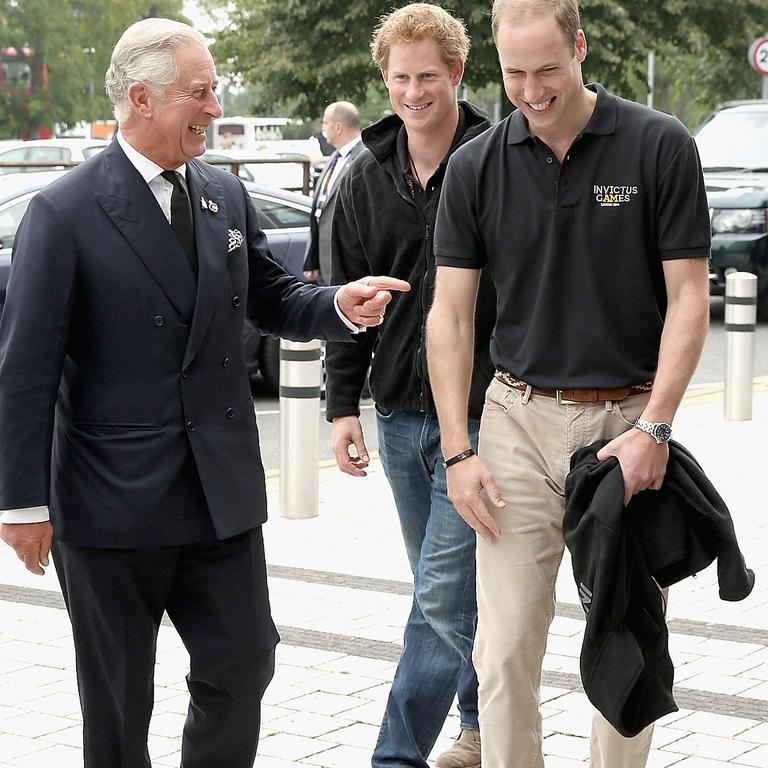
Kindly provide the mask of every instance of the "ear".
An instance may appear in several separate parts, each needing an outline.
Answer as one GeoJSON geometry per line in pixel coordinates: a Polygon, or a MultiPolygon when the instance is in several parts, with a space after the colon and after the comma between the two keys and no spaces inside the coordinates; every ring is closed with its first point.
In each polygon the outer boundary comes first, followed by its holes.
{"type": "Polygon", "coordinates": [[[581,63],[585,60],[587,53],[587,42],[583,30],[579,29],[577,33],[575,48],[577,61],[581,63]]]}
{"type": "Polygon", "coordinates": [[[460,61],[454,64],[452,68],[451,75],[451,82],[454,87],[458,87],[460,84],[463,77],[464,71],[464,63],[460,61]]]}
{"type": "Polygon", "coordinates": [[[144,83],[137,81],[130,84],[128,91],[128,99],[131,105],[132,112],[146,118],[151,116],[152,111],[151,98],[150,94],[144,83]]]}

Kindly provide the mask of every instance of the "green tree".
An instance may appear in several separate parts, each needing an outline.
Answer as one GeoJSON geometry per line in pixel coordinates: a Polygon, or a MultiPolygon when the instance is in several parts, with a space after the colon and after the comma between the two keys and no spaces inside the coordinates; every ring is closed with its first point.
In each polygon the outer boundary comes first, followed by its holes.
{"type": "MultiPolygon", "coordinates": [[[[408,1],[343,0],[232,0],[230,24],[217,34],[213,52],[222,71],[229,71],[245,82],[260,84],[253,109],[268,112],[283,106],[296,117],[310,118],[320,114],[327,103],[341,98],[364,104],[370,87],[380,76],[370,61],[368,42],[378,17],[408,1]]],[[[584,68],[586,80],[597,80],[620,95],[645,101],[647,52],[652,49],[658,51],[657,65],[662,76],[669,76],[670,98],[657,106],[676,109],[672,92],[684,95],[696,89],[698,101],[711,103],[730,97],[736,83],[739,94],[749,92],[750,75],[743,60],[747,44],[760,33],[765,22],[764,0],[628,0],[583,0],[580,4],[590,50],[584,68]]],[[[442,0],[438,3],[465,19],[473,42],[464,82],[475,90],[494,83],[501,90],[499,70],[490,27],[490,2],[478,4],[477,0],[442,0]]]]}
{"type": "MultiPolygon", "coordinates": [[[[311,118],[321,114],[326,104],[344,98],[360,104],[365,103],[371,84],[378,82],[381,75],[372,63],[368,44],[377,19],[395,7],[407,4],[404,0],[395,3],[378,0],[315,0],[310,3],[303,0],[235,0],[229,26],[217,33],[213,51],[220,70],[231,72],[244,81],[261,84],[253,108],[268,113],[289,102],[296,117],[311,118]]],[[[469,0],[456,0],[444,5],[465,19],[473,44],[465,78],[466,83],[474,87],[484,86],[497,75],[498,67],[492,43],[488,13],[485,7],[469,0]]]]}
{"type": "Polygon", "coordinates": [[[600,81],[616,93],[644,102],[647,95],[647,53],[652,50],[656,52],[656,67],[654,107],[677,115],[692,129],[720,100],[759,97],[759,78],[746,62],[746,52],[750,42],[764,32],[766,23],[765,0],[732,0],[727,3],[713,0],[581,0],[583,22],[588,36],[589,52],[584,68],[585,78],[600,81]]]}
{"type": "Polygon", "coordinates": [[[113,47],[123,30],[133,22],[153,15],[184,19],[181,14],[182,0],[122,0],[118,4],[99,0],[0,0],[0,48],[27,49],[31,52],[28,61],[31,77],[16,84],[4,83],[0,88],[0,138],[23,136],[33,137],[41,125],[51,126],[55,123],[71,124],[81,120],[91,120],[110,116],[111,109],[104,93],[103,81],[113,47]],[[47,70],[48,86],[44,85],[44,74],[47,70]]]}

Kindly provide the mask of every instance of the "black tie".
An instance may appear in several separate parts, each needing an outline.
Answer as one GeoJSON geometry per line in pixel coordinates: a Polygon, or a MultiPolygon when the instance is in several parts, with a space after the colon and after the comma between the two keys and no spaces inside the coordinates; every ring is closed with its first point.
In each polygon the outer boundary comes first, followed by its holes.
{"type": "Polygon", "coordinates": [[[197,274],[198,265],[191,208],[185,190],[176,171],[163,171],[161,175],[174,186],[171,198],[171,226],[186,254],[193,271],[197,274]]]}

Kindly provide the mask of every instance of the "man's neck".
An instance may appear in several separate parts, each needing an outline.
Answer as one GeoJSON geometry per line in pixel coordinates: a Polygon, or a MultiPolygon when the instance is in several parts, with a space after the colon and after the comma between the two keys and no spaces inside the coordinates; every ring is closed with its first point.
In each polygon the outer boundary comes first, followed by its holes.
{"type": "Polygon", "coordinates": [[[555,126],[550,130],[536,131],[535,135],[555,153],[561,163],[575,140],[582,132],[589,122],[594,111],[597,99],[597,94],[583,86],[580,97],[574,107],[568,115],[566,120],[555,126]]]}
{"type": "Polygon", "coordinates": [[[340,150],[356,139],[359,135],[359,133],[353,133],[355,132],[346,134],[342,137],[339,138],[338,143],[334,145],[334,149],[340,150]]]}
{"type": "Polygon", "coordinates": [[[450,116],[435,129],[425,132],[408,130],[406,126],[408,152],[413,163],[420,168],[424,167],[430,169],[430,175],[436,170],[450,149],[455,136],[459,120],[458,103],[450,116]]]}

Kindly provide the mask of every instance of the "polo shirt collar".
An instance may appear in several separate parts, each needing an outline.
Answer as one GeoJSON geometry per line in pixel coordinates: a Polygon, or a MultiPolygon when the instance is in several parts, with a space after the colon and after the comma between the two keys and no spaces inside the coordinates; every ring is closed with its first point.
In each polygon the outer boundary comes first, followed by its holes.
{"type": "MultiPolygon", "coordinates": [[[[603,86],[598,83],[594,83],[585,86],[597,94],[597,101],[593,112],[587,124],[581,134],[609,135],[615,132],[617,116],[617,101],[615,96],[607,92],[603,86]]],[[[527,120],[519,109],[510,115],[507,140],[507,144],[518,144],[533,137],[529,130],[527,120]]]]}

